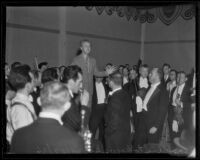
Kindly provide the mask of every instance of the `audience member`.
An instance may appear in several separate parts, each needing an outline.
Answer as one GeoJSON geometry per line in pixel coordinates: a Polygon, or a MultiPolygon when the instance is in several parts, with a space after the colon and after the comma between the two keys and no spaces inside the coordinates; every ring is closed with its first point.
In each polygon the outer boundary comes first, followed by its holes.
{"type": "Polygon", "coordinates": [[[109,94],[106,110],[105,117],[105,146],[106,152],[111,153],[122,153],[131,152],[132,150],[131,143],[131,139],[130,118],[130,111],[132,106],[132,102],[131,98],[128,94],[127,92],[122,89],[122,76],[119,72],[115,72],[109,76],[109,85],[112,90],[109,94]]]}
{"type": "Polygon", "coordinates": [[[53,68],[48,68],[42,72],[42,75],[41,80],[42,84],[45,84],[46,82],[53,81],[58,81],[59,76],[58,78],[58,76],[57,69],[53,68]]]}
{"type": "Polygon", "coordinates": [[[31,73],[30,68],[25,65],[20,65],[22,66],[15,67],[15,69],[11,71],[9,78],[9,80],[12,85],[16,90],[16,95],[12,100],[11,104],[7,109],[7,129],[6,131],[7,135],[7,139],[10,143],[13,134],[16,129],[26,126],[30,124],[36,119],[36,115],[34,109],[34,108],[29,98],[30,93],[33,91],[33,76],[31,73]]]}
{"type": "Polygon", "coordinates": [[[77,132],[80,132],[81,128],[81,111],[83,108],[86,112],[85,123],[85,127],[87,127],[89,120],[88,114],[89,114],[88,104],[89,98],[88,92],[85,90],[82,91],[82,87],[83,79],[82,72],[81,68],[75,65],[71,65],[73,66],[69,66],[64,69],[62,82],[66,85],[69,91],[71,99],[72,106],[67,112],[66,111],[62,117],[62,120],[65,126],[77,132]]]}
{"type": "Polygon", "coordinates": [[[17,130],[14,134],[12,141],[11,148],[11,152],[17,154],[26,154],[35,153],[40,154],[50,154],[54,153],[58,154],[71,153],[84,153],[84,143],[82,138],[78,134],[63,126],[62,125],[61,116],[69,109],[71,105],[70,100],[70,94],[68,90],[64,85],[59,82],[52,81],[52,82],[45,83],[41,91],[41,99],[42,111],[39,115],[39,118],[35,122],[30,125],[17,130]]]}
{"type": "Polygon", "coordinates": [[[165,63],[164,65],[163,63],[163,69],[162,67],[163,71],[163,74],[162,83],[164,83],[165,87],[170,80],[169,74],[170,72],[171,66],[169,64],[165,63]]]}
{"type": "Polygon", "coordinates": [[[41,73],[48,68],[48,62],[41,62],[40,64],[39,62],[38,69],[39,69],[41,73]]]}
{"type": "Polygon", "coordinates": [[[165,118],[167,112],[168,100],[169,98],[166,89],[162,83],[161,84],[162,75],[162,71],[158,68],[153,68],[150,73],[149,76],[149,81],[150,79],[151,86],[148,90],[144,99],[142,108],[143,108],[141,119],[139,121],[138,129],[136,133],[135,143],[135,147],[142,146],[145,144],[150,143],[156,143],[158,144],[160,142],[165,118]]]}
{"type": "Polygon", "coordinates": [[[97,129],[99,129],[99,134],[98,138],[103,145],[104,143],[104,115],[106,107],[106,105],[105,103],[107,98],[108,92],[108,90],[106,88],[104,83],[103,82],[103,78],[101,77],[94,77],[94,90],[92,102],[92,110],[90,119],[89,124],[89,128],[92,133],[94,139],[96,134],[97,129]]]}

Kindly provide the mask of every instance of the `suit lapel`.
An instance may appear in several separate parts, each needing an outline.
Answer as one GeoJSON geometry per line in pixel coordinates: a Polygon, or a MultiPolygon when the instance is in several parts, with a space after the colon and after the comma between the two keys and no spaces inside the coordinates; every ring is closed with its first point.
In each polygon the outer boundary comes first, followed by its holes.
{"type": "Polygon", "coordinates": [[[160,87],[159,86],[161,85],[157,86],[157,88],[155,89],[148,102],[147,105],[148,107],[148,105],[151,101],[157,94],[160,90],[160,87]]]}

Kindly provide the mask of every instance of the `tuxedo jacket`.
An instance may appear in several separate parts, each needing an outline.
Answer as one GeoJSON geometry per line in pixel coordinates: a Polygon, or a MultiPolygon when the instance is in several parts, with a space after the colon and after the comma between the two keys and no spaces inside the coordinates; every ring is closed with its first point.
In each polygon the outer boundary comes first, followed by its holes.
{"type": "Polygon", "coordinates": [[[165,82],[164,77],[163,75],[162,81],[161,81],[165,87],[166,88],[168,82],[170,82],[170,80],[169,75],[166,81],[165,82]]]}
{"type": "Polygon", "coordinates": [[[63,123],[63,125],[72,130],[76,132],[79,132],[81,129],[81,109],[83,109],[87,112],[85,113],[89,112],[87,106],[83,106],[78,102],[76,101],[78,97],[75,95],[74,98],[71,99],[71,105],[70,109],[65,112],[61,119],[62,119],[63,123]]]}
{"type": "Polygon", "coordinates": [[[131,143],[131,139],[130,120],[130,113],[132,102],[131,98],[128,94],[127,92],[122,89],[113,93],[113,95],[108,98],[108,103],[106,108],[105,119],[105,132],[106,148],[113,149],[125,148],[125,147],[131,143]]]}
{"type": "MultiPolygon", "coordinates": [[[[185,122],[184,123],[184,127],[190,127],[188,126],[192,125],[191,119],[192,121],[192,116],[191,101],[192,103],[190,95],[191,94],[190,87],[186,82],[182,92],[180,99],[181,102],[183,102],[183,118],[185,122]]],[[[177,87],[175,87],[172,89],[172,93],[170,97],[170,104],[172,104],[173,100],[173,95],[177,87]]]]}
{"type": "Polygon", "coordinates": [[[123,86],[123,88],[126,92],[127,90],[127,93],[131,96],[133,104],[132,110],[135,115],[136,111],[136,103],[135,99],[137,95],[137,91],[139,90],[138,79],[132,81],[130,81],[123,86]]]}
{"type": "Polygon", "coordinates": [[[36,153],[49,154],[54,153],[52,154],[59,153],[83,153],[84,151],[84,144],[83,140],[78,134],[63,126],[56,120],[51,118],[38,118],[35,122],[28,126],[19,129],[14,133],[11,144],[11,151],[12,153],[21,154],[27,154],[36,153]]]}
{"type": "MultiPolygon", "coordinates": [[[[145,112],[145,119],[148,129],[149,129],[154,126],[155,127],[160,130],[161,130],[165,119],[166,114],[168,110],[169,98],[168,93],[165,87],[161,82],[154,91],[149,100],[147,104],[147,112],[145,112]]],[[[149,86],[149,88],[148,91],[150,88],[149,86]]]]}

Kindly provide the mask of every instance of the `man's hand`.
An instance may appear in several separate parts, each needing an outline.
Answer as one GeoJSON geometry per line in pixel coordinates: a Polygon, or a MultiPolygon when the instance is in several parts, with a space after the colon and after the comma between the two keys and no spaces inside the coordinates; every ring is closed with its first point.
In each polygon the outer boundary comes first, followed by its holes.
{"type": "Polygon", "coordinates": [[[151,129],[150,127],[149,133],[152,134],[156,133],[157,129],[156,127],[152,127],[151,129]]]}
{"type": "Polygon", "coordinates": [[[81,94],[80,99],[81,105],[88,106],[89,99],[89,95],[88,91],[84,90],[83,91],[81,94]]]}
{"type": "Polygon", "coordinates": [[[116,66],[110,66],[112,67],[107,67],[106,70],[107,75],[113,74],[112,73],[116,70],[117,70],[116,66]]]}

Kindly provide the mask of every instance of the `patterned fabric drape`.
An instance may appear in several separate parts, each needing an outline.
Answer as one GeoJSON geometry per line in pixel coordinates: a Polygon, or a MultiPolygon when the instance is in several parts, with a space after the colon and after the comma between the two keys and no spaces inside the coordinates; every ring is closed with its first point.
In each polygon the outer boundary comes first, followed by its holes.
{"type": "Polygon", "coordinates": [[[126,18],[128,21],[132,19],[135,21],[139,21],[141,23],[146,23],[144,22],[152,23],[157,22],[155,21],[159,18],[164,24],[168,25],[172,24],[180,15],[184,20],[189,20],[193,18],[195,15],[195,5],[175,5],[175,6],[155,7],[142,7],[122,6],[86,6],[85,8],[90,11],[94,9],[97,11],[98,15],[100,15],[105,11],[107,15],[111,15],[116,13],[119,17],[126,17],[126,18]]]}

